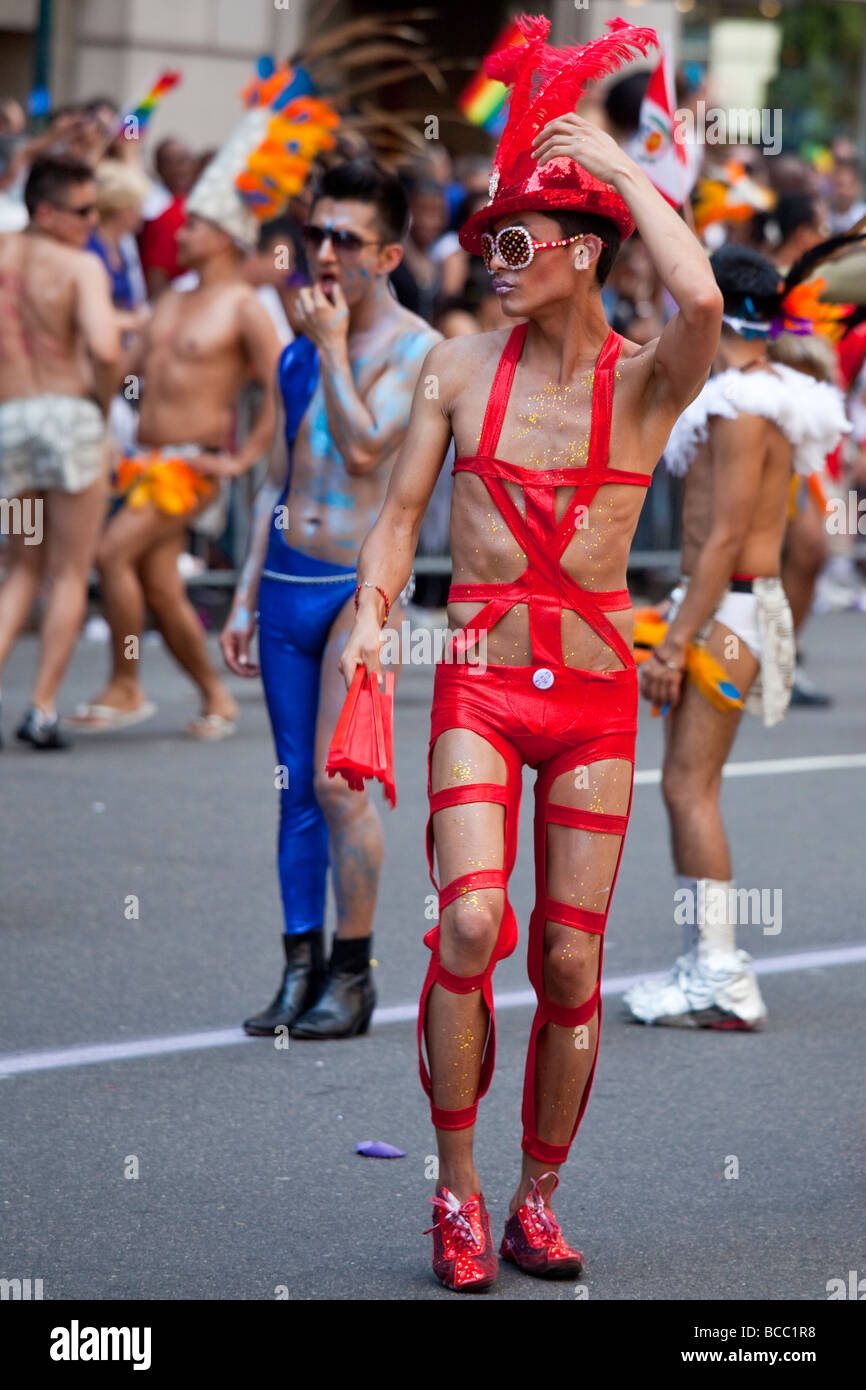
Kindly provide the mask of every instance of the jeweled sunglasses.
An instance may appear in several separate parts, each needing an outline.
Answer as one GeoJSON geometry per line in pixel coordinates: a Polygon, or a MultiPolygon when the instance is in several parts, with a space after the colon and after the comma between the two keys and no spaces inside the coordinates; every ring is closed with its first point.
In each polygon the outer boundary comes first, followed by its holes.
{"type": "Polygon", "coordinates": [[[495,235],[485,231],[481,237],[481,252],[485,266],[489,271],[494,254],[498,256],[505,266],[511,269],[523,269],[529,266],[538,250],[568,246],[587,234],[581,233],[561,240],[539,241],[534,240],[527,228],[521,225],[514,225],[502,229],[495,235]]]}

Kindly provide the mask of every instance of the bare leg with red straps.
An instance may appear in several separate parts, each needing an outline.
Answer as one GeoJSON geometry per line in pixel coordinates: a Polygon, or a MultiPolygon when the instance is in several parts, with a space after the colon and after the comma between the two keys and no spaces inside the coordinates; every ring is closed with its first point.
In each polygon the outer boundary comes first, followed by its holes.
{"type": "Polygon", "coordinates": [[[530,926],[530,973],[539,1001],[533,1032],[535,1053],[533,1073],[531,1041],[524,1095],[524,1136],[521,1180],[511,1199],[511,1213],[525,1202],[534,1181],[564,1162],[587,1102],[597,1054],[601,1010],[598,998],[604,929],[623,841],[621,830],[629,808],[632,766],[626,759],[607,759],[577,766],[555,776],[540,773],[536,822],[536,870],[539,893],[530,926]],[[558,815],[567,820],[571,810],[574,821],[599,819],[598,830],[557,822],[558,815]],[[543,931],[543,950],[535,943],[543,931]]]}
{"type": "MultiPolygon", "coordinates": [[[[532,1180],[564,1162],[584,1108],[597,1050],[602,934],[618,865],[630,796],[632,767],[629,759],[611,758],[583,764],[554,776],[540,774],[536,824],[537,864],[543,883],[530,926],[530,972],[539,1000],[525,1079],[523,1175],[511,1203],[512,1212],[527,1196],[532,1180]],[[597,830],[558,822],[557,818],[599,825],[597,830]]],[[[471,1147],[490,1017],[479,982],[487,978],[508,905],[503,889],[466,891],[442,910],[439,937],[439,964],[455,981],[434,981],[430,990],[425,1031],[432,1078],[432,1098],[440,1145],[440,1180],[459,1196],[479,1189],[471,1147]],[[462,993],[463,981],[475,987],[462,993]]],[[[434,812],[433,834],[443,882],[450,883],[462,872],[500,868],[504,861],[505,808],[479,800],[434,812]]],[[[432,793],[454,786],[455,771],[470,767],[477,776],[501,781],[505,760],[471,731],[449,730],[438,738],[432,758],[432,793]]]]}
{"type": "MultiPolygon", "coordinates": [[[[459,1130],[444,1127],[468,1117],[460,1114],[476,1106],[481,1083],[482,1060],[491,1019],[480,987],[463,994],[435,982],[431,990],[426,1021],[426,1040],[434,1082],[432,1099],[443,1123],[437,1127],[440,1182],[462,1200],[481,1190],[473,1158],[474,1122],[459,1130]]],[[[479,800],[445,807],[433,814],[433,832],[442,883],[447,885],[476,869],[503,870],[505,849],[505,806],[479,800]]],[[[504,888],[487,888],[461,894],[441,910],[439,954],[441,965],[456,978],[472,980],[486,974],[501,930],[505,903],[504,888]]],[[[430,783],[435,791],[479,784],[506,784],[506,760],[475,732],[457,729],[444,732],[433,749],[430,783]]]]}

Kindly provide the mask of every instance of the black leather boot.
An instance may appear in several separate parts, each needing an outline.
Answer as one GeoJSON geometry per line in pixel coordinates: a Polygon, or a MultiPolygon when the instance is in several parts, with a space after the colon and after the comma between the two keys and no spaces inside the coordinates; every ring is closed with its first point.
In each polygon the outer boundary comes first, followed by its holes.
{"type": "Polygon", "coordinates": [[[322,927],[304,933],[283,935],[286,963],[280,989],[266,1010],[242,1023],[244,1030],[252,1036],[274,1036],[277,1026],[289,1027],[319,996],[325,979],[324,936],[322,927]]]}
{"type": "Polygon", "coordinates": [[[65,750],[71,748],[71,742],[60,730],[59,718],[56,714],[50,719],[32,705],[27,711],[16,733],[17,740],[30,743],[34,748],[41,750],[65,750]]]}
{"type": "Polygon", "coordinates": [[[316,1002],[290,1029],[290,1038],[307,1040],[348,1038],[366,1033],[376,1000],[376,995],[371,974],[370,959],[372,940],[371,936],[363,939],[334,940],[328,975],[324,989],[316,1002]]]}

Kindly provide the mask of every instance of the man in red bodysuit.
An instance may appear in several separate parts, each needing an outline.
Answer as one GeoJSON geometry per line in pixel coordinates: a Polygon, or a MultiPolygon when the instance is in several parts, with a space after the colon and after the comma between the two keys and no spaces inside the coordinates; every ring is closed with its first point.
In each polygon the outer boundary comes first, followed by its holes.
{"type": "Polygon", "coordinates": [[[523,322],[513,329],[448,340],[432,348],[421,371],[409,426],[381,514],[360,551],[356,622],[340,663],[348,682],[359,663],[379,673],[380,626],[410,573],[420,523],[453,435],[456,451],[451,527],[450,651],[436,669],[429,754],[428,857],[441,876],[439,924],[424,938],[433,953],[418,1014],[421,1074],[437,1132],[440,1183],[435,1198],[433,1271],[451,1289],[480,1291],[494,1282],[498,1262],[472,1151],[477,1102],[490,1083],[494,1058],[492,969],[516,947],[517,926],[506,889],[515,858],[522,763],[537,768],[535,827],[536,902],[529,926],[529,975],[538,999],[526,1061],[521,1172],[500,1252],[529,1274],[579,1278],[584,1258],[566,1244],[549,1204],[586,1104],[597,1055],[603,934],[630,810],[637,711],[637,679],[631,648],[631,605],[625,583],[628,552],[649,479],[677,416],[702,386],[717,346],[722,302],[704,253],[681,219],[610,137],[573,113],[582,85],[656,42],[653,32],[614,21],[612,33],[581,49],[547,49],[548,20],[540,17],[521,21],[527,44],[494,54],[487,71],[514,87],[507,126],[495,158],[490,202],[466,223],[459,236],[465,249],[482,253],[506,315],[523,322]],[[636,225],[667,290],[681,307],[659,338],[640,348],[609,329],[600,290],[621,241],[636,225]],[[531,75],[541,67],[542,87],[531,96],[531,75]]]}

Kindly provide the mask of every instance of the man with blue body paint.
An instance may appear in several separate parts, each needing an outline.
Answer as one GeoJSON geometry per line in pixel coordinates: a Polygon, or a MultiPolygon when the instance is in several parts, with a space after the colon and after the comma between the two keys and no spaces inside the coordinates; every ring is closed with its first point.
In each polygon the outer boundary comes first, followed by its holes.
{"type": "Polygon", "coordinates": [[[312,284],[298,291],[290,315],[296,338],[281,355],[276,391],[278,419],[268,472],[256,500],[248,555],[221,640],[226,663],[237,675],[256,676],[249,649],[258,618],[261,671],[280,771],[281,801],[278,859],[284,914],[285,968],[278,992],[269,1007],[243,1024],[248,1033],[266,1037],[287,1026],[292,1037],[313,1039],[350,1037],[366,1031],[376,998],[370,971],[373,920],[383,853],[382,822],[367,796],[324,774],[327,752],[346,692],[338,661],[353,621],[357,554],[384,501],[391,470],[408,425],[413,392],[424,356],[440,336],[396,301],[388,278],[401,260],[408,219],[407,199],[398,181],[367,161],[351,161],[326,172],[303,230],[312,284]],[[329,963],[325,966],[324,925],[326,875],[330,863],[337,910],[336,932],[329,963]]]}

